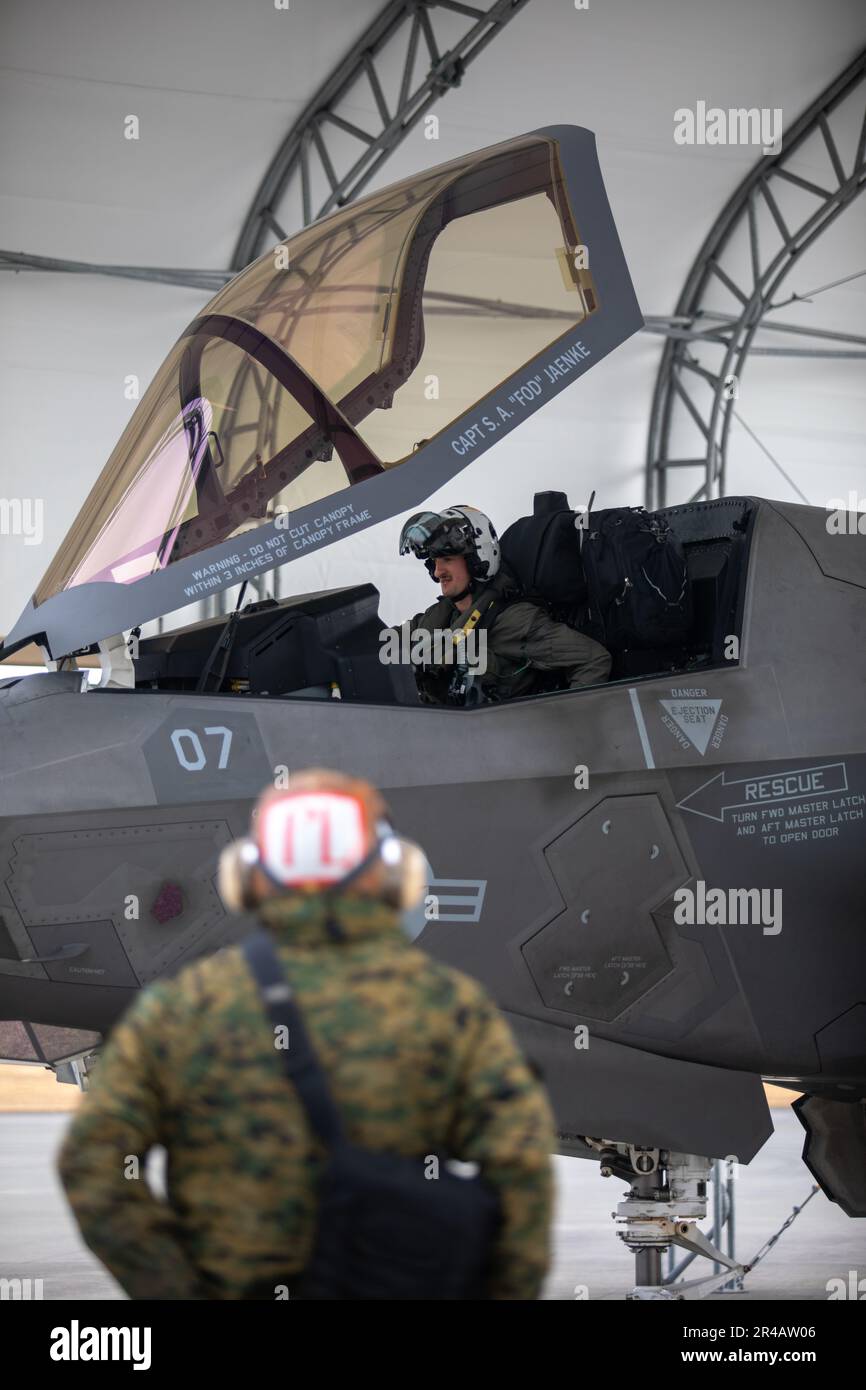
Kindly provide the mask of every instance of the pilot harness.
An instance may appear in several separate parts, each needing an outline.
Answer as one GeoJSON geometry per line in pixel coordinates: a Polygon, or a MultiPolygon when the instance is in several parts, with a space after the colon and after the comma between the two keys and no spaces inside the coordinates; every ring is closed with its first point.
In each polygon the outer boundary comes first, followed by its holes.
{"type": "MultiPolygon", "coordinates": [[[[452,631],[452,639],[455,647],[463,646],[462,659],[454,663],[452,675],[448,685],[445,703],[469,707],[480,704],[486,699],[502,698],[502,690],[494,694],[489,687],[485,690],[482,685],[484,674],[472,669],[465,657],[466,643],[470,633],[475,630],[482,631],[490,627],[501,609],[500,600],[502,595],[497,587],[491,586],[483,591],[471,608],[463,624],[452,631]]],[[[437,630],[449,626],[448,620],[453,606],[450,600],[444,597],[437,603],[431,618],[431,630],[437,630]]],[[[510,680],[527,668],[528,662],[510,675],[510,680]]],[[[440,671],[445,668],[429,667],[431,671],[440,671]]]]}
{"type": "MultiPolygon", "coordinates": [[[[469,634],[481,625],[480,630],[486,629],[490,623],[490,614],[496,603],[496,595],[491,595],[483,610],[484,622],[482,623],[482,606],[473,606],[465,623],[453,632],[452,637],[455,648],[462,646],[463,660],[455,663],[454,673],[449,684],[448,695],[448,702],[467,706],[480,703],[482,694],[478,681],[478,672],[470,671],[466,655],[466,645],[469,634]]],[[[488,598],[486,590],[481,599],[488,598]]]]}

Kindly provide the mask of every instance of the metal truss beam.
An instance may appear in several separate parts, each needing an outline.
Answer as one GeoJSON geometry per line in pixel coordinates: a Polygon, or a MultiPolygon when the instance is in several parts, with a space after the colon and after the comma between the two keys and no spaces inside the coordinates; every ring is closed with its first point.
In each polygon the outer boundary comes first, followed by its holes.
{"type": "Polygon", "coordinates": [[[376,174],[388,157],[440,97],[460,83],[468,66],[529,0],[498,0],[484,7],[445,0],[391,0],[317,91],[283,141],[260,184],[241,231],[231,262],[237,272],[257,257],[268,244],[352,201],[376,174]],[[441,51],[433,22],[438,10],[465,19],[465,33],[445,51],[441,51]],[[357,107],[356,84],[363,82],[377,109],[378,121],[360,126],[345,113],[357,107]],[[402,69],[396,102],[389,107],[382,80],[382,68],[401,52],[402,69]],[[333,147],[334,130],[350,136],[354,142],[347,157],[345,141],[339,141],[340,153],[333,147]],[[328,190],[324,199],[314,199],[313,189],[323,179],[328,190]],[[416,78],[420,50],[425,71],[416,78]]]}
{"type": "Polygon", "coordinates": [[[0,270],[31,271],[96,275],[195,288],[213,295],[234,277],[235,272],[231,271],[114,265],[93,263],[39,256],[26,253],[0,250],[0,270]]]}
{"type": "MultiPolygon", "coordinates": [[[[865,50],[794,123],[778,154],[762,158],[737,189],[710,230],[688,275],[673,316],[647,325],[667,337],[655,386],[649,426],[646,467],[646,506],[653,509],[668,504],[668,475],[671,469],[701,469],[704,479],[689,500],[725,494],[727,448],[731,420],[738,417],[726,383],[733,377],[740,381],[750,352],[785,356],[836,357],[862,356],[863,338],[768,320],[778,289],[802,255],[866,187],[866,54],[865,50]],[[853,165],[846,173],[831,121],[841,104],[855,93],[863,99],[863,116],[853,165]],[[790,167],[792,158],[815,130],[821,133],[827,158],[827,188],[805,179],[790,167]],[[854,346],[828,349],[756,347],[753,338],[762,329],[834,339],[854,346]],[[792,184],[808,193],[813,202],[795,218],[784,212],[783,185],[792,184]],[[688,457],[672,456],[671,446],[689,420],[698,430],[698,448],[687,446],[688,457]],[[744,227],[748,237],[748,272],[734,262],[735,234],[744,227]],[[739,306],[730,315],[713,311],[719,285],[724,286],[739,306]]],[[[785,303],[805,297],[793,295],[785,303]]]]}
{"type": "MultiPolygon", "coordinates": [[[[0,250],[0,270],[82,274],[95,275],[198,289],[207,294],[214,294],[235,276],[232,270],[130,266],[84,262],[0,250]]],[[[488,316],[561,320],[567,323],[574,322],[571,313],[535,305],[443,292],[427,291],[424,296],[426,317],[442,314],[471,317],[488,316]]],[[[751,355],[845,359],[866,358],[866,336],[764,320],[759,326],[759,331],[791,334],[856,346],[841,348],[751,346],[751,355]]],[[[732,316],[701,309],[692,320],[684,316],[645,315],[643,331],[687,342],[709,342],[728,345],[725,329],[737,323],[732,316]],[[702,328],[700,323],[718,324],[723,326],[702,328]]],[[[714,381],[712,373],[706,372],[707,379],[714,381]]]]}

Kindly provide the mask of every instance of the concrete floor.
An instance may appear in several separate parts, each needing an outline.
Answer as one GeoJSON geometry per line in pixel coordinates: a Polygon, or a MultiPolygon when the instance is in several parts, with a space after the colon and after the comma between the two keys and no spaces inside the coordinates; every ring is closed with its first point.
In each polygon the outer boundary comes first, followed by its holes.
{"type": "MultiPolygon", "coordinates": [[[[42,1279],[45,1300],[99,1300],[123,1298],[121,1290],[80,1241],[54,1171],[54,1157],[70,1117],[63,1114],[1,1114],[0,1119],[0,1277],[42,1279]]],[[[625,1191],[620,1179],[601,1179],[597,1166],[581,1159],[556,1159],[558,1195],[554,1235],[554,1261],[544,1297],[555,1301],[587,1296],[592,1300],[621,1300],[633,1284],[633,1259],[615,1235],[610,1214],[625,1191]],[[584,1285],[587,1295],[575,1294],[584,1285]]],[[[826,1300],[828,1279],[858,1271],[857,1278],[866,1277],[866,1221],[851,1220],[819,1192],[756,1270],[746,1278],[746,1293],[717,1296],[732,1304],[751,1300],[826,1300]]],[[[790,1110],[774,1110],[775,1133],[749,1167],[741,1169],[737,1186],[737,1254],[748,1261],[810,1191],[811,1177],[799,1158],[805,1133],[790,1110]]],[[[685,1276],[692,1279],[710,1271],[710,1265],[698,1259],[685,1276]]]]}

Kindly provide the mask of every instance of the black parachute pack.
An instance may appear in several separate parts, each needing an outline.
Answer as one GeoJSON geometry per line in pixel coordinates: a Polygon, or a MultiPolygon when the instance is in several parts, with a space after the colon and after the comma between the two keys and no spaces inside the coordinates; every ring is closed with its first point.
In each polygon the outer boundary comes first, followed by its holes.
{"type": "Polygon", "coordinates": [[[500,1218],[498,1197],[477,1175],[462,1177],[441,1161],[437,1176],[426,1176],[429,1156],[412,1158],[360,1148],[347,1140],[323,1071],[268,932],[260,929],[243,942],[243,951],[273,1025],[285,1029],[289,1044],[281,1053],[286,1076],[304,1106],[310,1126],[327,1148],[326,1164],[317,1189],[317,1229],[312,1254],[302,1274],[286,1279],[292,1300],[446,1300],[486,1298],[489,1265],[500,1218]]]}
{"type": "Polygon", "coordinates": [[[555,617],[593,636],[611,651],[676,647],[685,643],[692,623],[691,589],[683,547],[664,520],[639,507],[592,511],[592,499],[585,514],[572,511],[563,492],[536,493],[534,515],[517,520],[501,539],[503,559],[515,575],[526,598],[545,606],[555,617]]]}
{"type": "Polygon", "coordinates": [[[663,519],[650,515],[643,507],[588,511],[581,552],[589,596],[589,625],[605,634],[599,638],[611,651],[674,647],[686,643],[692,623],[691,589],[683,546],[663,519]]]}
{"type": "Polygon", "coordinates": [[[579,527],[582,519],[569,506],[566,495],[560,491],[535,494],[533,515],[517,519],[501,536],[502,561],[517,582],[524,598],[550,610],[552,615],[564,621],[570,621],[586,603],[588,596],[581,554],[579,527]]]}

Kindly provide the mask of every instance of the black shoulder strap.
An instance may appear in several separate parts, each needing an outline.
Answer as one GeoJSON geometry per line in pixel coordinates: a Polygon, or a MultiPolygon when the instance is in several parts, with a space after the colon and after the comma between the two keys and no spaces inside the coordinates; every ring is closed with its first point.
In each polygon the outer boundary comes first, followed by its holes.
{"type": "Polygon", "coordinates": [[[479,612],[479,616],[473,625],[478,630],[490,627],[505,606],[508,600],[500,588],[496,586],[495,582],[484,588],[471,603],[464,616],[469,617],[475,612],[479,612]]]}
{"type": "Polygon", "coordinates": [[[286,1078],[294,1086],[305,1109],[312,1128],[322,1141],[330,1146],[342,1138],[342,1123],[331,1096],[324,1072],[313,1048],[290,984],[286,978],[270,935],[262,928],[243,941],[242,948],[245,959],[258,985],[262,1001],[274,1026],[287,1029],[287,1047],[279,1049],[286,1078]]]}

